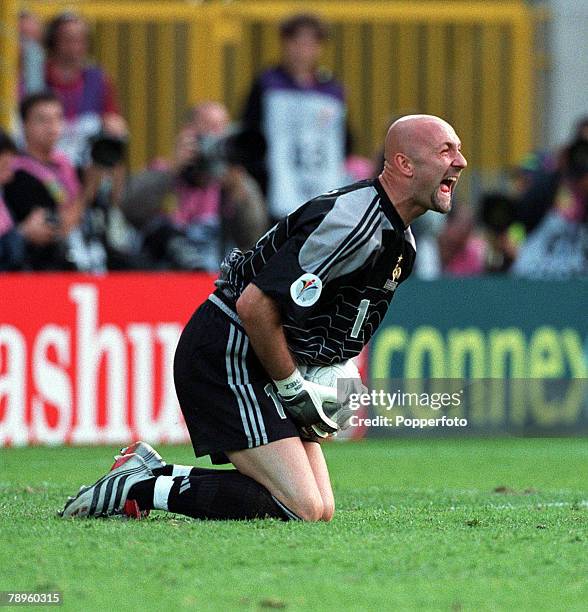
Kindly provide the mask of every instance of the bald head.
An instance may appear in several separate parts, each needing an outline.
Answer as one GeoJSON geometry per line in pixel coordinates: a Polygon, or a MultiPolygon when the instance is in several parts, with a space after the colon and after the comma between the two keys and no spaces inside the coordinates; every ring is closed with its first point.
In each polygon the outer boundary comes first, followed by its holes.
{"type": "Polygon", "coordinates": [[[467,163],[461,151],[461,143],[453,127],[441,118],[430,115],[409,115],[399,119],[390,126],[385,141],[385,162],[383,171],[379,178],[401,215],[406,224],[427,210],[434,210],[446,214],[451,208],[451,197],[458,178],[467,163]]]}
{"type": "Polygon", "coordinates": [[[440,139],[447,135],[457,140],[455,132],[450,124],[438,117],[431,115],[409,115],[400,118],[393,123],[388,130],[385,142],[385,157],[390,163],[398,152],[414,159],[422,157],[422,151],[440,139]]]}
{"type": "Polygon", "coordinates": [[[191,123],[197,133],[206,134],[222,135],[226,130],[230,123],[230,116],[225,106],[219,102],[211,101],[207,101],[194,106],[191,111],[191,123]]]}

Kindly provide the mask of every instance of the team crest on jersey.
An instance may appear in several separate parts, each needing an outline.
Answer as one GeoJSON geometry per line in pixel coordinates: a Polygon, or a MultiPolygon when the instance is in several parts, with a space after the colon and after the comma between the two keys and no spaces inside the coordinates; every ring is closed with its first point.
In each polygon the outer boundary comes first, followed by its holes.
{"type": "Polygon", "coordinates": [[[322,290],[322,281],[318,276],[309,273],[305,273],[292,283],[290,289],[290,294],[294,302],[299,306],[306,307],[313,305],[318,301],[322,290]]]}
{"type": "Polygon", "coordinates": [[[396,265],[392,273],[392,278],[386,280],[384,287],[385,290],[394,292],[398,285],[398,280],[402,273],[402,269],[400,264],[403,258],[402,254],[398,258],[396,265]]]}

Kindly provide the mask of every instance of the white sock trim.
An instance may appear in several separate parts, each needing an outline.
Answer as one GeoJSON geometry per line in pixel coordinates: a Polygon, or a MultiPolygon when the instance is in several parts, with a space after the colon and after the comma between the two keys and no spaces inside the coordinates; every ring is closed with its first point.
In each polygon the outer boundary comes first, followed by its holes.
{"type": "Polygon", "coordinates": [[[191,470],[192,470],[192,466],[177,465],[174,464],[172,472],[172,477],[183,476],[190,476],[191,470]]]}
{"type": "Polygon", "coordinates": [[[156,480],[154,487],[153,506],[156,509],[168,511],[168,499],[170,491],[174,483],[173,476],[159,476],[156,480]]]}

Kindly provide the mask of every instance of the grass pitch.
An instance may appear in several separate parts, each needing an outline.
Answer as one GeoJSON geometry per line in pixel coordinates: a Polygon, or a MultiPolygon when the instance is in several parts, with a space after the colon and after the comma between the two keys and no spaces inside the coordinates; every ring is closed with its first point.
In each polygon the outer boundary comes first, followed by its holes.
{"type": "MultiPolygon", "coordinates": [[[[144,522],[113,520],[61,520],[54,513],[81,484],[92,482],[108,469],[114,448],[41,448],[0,450],[0,590],[61,590],[65,610],[250,610],[269,609],[308,610],[586,610],[588,606],[588,440],[580,439],[455,440],[404,440],[331,444],[326,447],[338,508],[332,524],[302,524],[271,521],[235,522],[202,522],[157,512],[144,522]]],[[[188,447],[161,448],[164,458],[171,462],[192,463],[193,455],[188,447]]]]}

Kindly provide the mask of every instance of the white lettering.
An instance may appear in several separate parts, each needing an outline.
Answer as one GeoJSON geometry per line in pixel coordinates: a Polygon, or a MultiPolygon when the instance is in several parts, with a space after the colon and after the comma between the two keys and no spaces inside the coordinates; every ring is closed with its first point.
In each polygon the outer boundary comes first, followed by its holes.
{"type": "Polygon", "coordinates": [[[132,383],[133,411],[137,437],[150,439],[154,436],[156,427],[153,417],[153,398],[154,394],[153,375],[154,363],[152,330],[150,325],[144,324],[133,324],[128,326],[128,334],[132,347],[132,370],[133,376],[132,383]]]}
{"type": "Polygon", "coordinates": [[[38,393],[32,397],[32,420],[31,427],[34,437],[40,442],[51,444],[59,444],[64,442],[72,423],[72,392],[70,379],[66,370],[70,365],[70,342],[69,333],[67,329],[54,325],[47,325],[41,331],[34,344],[32,363],[32,371],[34,383],[38,393]],[[46,402],[54,407],[57,413],[57,422],[55,426],[49,426],[46,411],[46,402]],[[50,347],[54,347],[57,363],[53,363],[48,359],[47,352],[50,347]]]}
{"type": "Polygon", "coordinates": [[[15,327],[8,325],[0,325],[0,371],[4,369],[4,373],[0,373],[0,406],[4,401],[4,417],[0,422],[0,447],[6,445],[27,445],[29,434],[25,419],[26,393],[26,344],[23,336],[15,327]],[[1,361],[4,353],[6,361],[6,365],[3,369],[1,361]]]}
{"type": "Polygon", "coordinates": [[[187,442],[187,432],[179,404],[176,396],[173,375],[173,363],[175,351],[182,329],[180,325],[173,323],[163,323],[156,326],[156,337],[162,345],[162,352],[161,383],[162,387],[161,396],[161,406],[159,419],[161,434],[165,441],[171,443],[187,442]]]}
{"type": "Polygon", "coordinates": [[[72,442],[77,443],[93,443],[100,442],[111,443],[127,441],[131,436],[126,413],[127,395],[127,384],[126,349],[123,333],[115,326],[106,324],[98,328],[98,309],[97,288],[92,285],[71,285],[69,296],[77,305],[76,321],[77,325],[77,409],[78,422],[72,434],[72,442]],[[98,387],[101,358],[106,358],[106,425],[101,429],[98,424],[98,387]]]}

